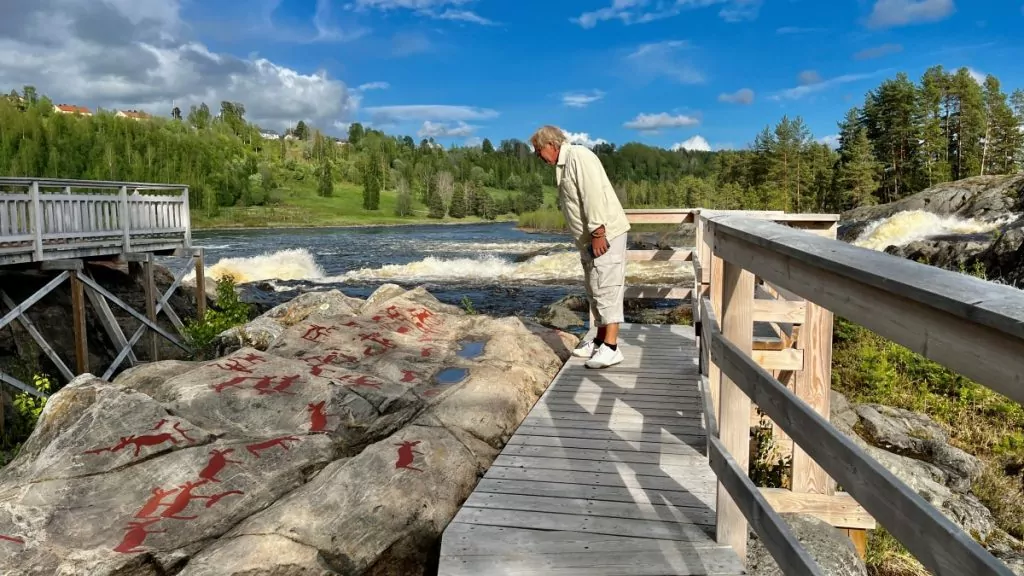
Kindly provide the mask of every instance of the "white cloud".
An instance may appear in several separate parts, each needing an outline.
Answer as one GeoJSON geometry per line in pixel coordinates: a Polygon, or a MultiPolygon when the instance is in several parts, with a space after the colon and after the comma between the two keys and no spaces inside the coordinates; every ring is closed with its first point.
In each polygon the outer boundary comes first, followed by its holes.
{"type": "Polygon", "coordinates": [[[593,103],[602,99],[605,94],[599,90],[594,90],[589,93],[567,93],[562,95],[563,104],[570,107],[580,108],[584,108],[593,103]]]}
{"type": "Polygon", "coordinates": [[[878,72],[867,74],[849,74],[826,80],[821,80],[816,83],[801,85],[797,87],[785,90],[771,97],[772,100],[791,99],[799,99],[810,94],[822,91],[832,87],[866,79],[876,76],[878,72]]]}
{"type": "Polygon", "coordinates": [[[756,19],[764,0],[613,0],[611,5],[591,12],[586,12],[571,20],[586,29],[595,27],[598,23],[611,20],[618,20],[627,25],[647,23],[676,16],[687,10],[715,6],[722,6],[718,16],[729,22],[736,22],[756,19]]]}
{"type": "Polygon", "coordinates": [[[599,138],[592,139],[588,133],[574,133],[563,130],[563,131],[570,143],[582,145],[591,148],[600,144],[607,144],[606,140],[599,138]]]}
{"type": "Polygon", "coordinates": [[[395,10],[408,10],[424,16],[436,19],[460,21],[484,25],[494,25],[493,21],[469,10],[458,8],[474,1],[475,0],[356,0],[345,7],[351,10],[362,11],[374,9],[385,12],[395,10]]]}
{"type": "Polygon", "coordinates": [[[719,95],[718,100],[722,102],[749,105],[753,103],[755,98],[755,94],[754,91],[748,88],[743,88],[734,93],[723,93],[719,95]]]}
{"type": "Polygon", "coordinates": [[[663,112],[656,114],[638,114],[636,118],[623,124],[625,128],[649,132],[667,128],[678,128],[699,125],[699,120],[694,117],[683,115],[673,115],[663,112]]]}
{"type": "Polygon", "coordinates": [[[984,85],[987,75],[971,67],[967,67],[968,73],[974,81],[980,85],[984,85]]]}
{"type": "Polygon", "coordinates": [[[424,122],[418,133],[419,137],[423,138],[434,137],[432,138],[453,137],[469,137],[478,128],[461,121],[451,124],[437,123],[429,121],[424,122]]]}
{"type": "Polygon", "coordinates": [[[834,134],[832,135],[828,135],[818,139],[819,143],[827,145],[829,148],[834,149],[838,148],[840,139],[840,134],[834,134]]]}
{"type": "Polygon", "coordinates": [[[356,89],[360,91],[377,90],[385,90],[390,88],[390,83],[381,81],[377,81],[362,84],[356,89]]]}
{"type": "Polygon", "coordinates": [[[705,81],[703,74],[692,65],[682,54],[689,46],[687,42],[678,40],[665,41],[642,44],[628,54],[626,58],[631,76],[652,77],[664,76],[684,84],[699,84],[705,81]]]}
{"type": "Polygon", "coordinates": [[[482,145],[483,139],[479,137],[475,136],[474,137],[470,137],[465,140],[464,146],[469,147],[477,147],[482,145]]]}
{"type": "Polygon", "coordinates": [[[822,78],[818,72],[814,70],[804,70],[798,76],[799,85],[804,86],[818,84],[822,83],[822,78]]]}
{"type": "Polygon", "coordinates": [[[366,110],[374,121],[383,124],[399,121],[415,121],[428,120],[442,122],[449,122],[493,119],[499,115],[497,111],[489,109],[466,106],[444,105],[398,105],[394,106],[367,107],[366,110]]]}
{"type": "Polygon", "coordinates": [[[696,135],[691,138],[679,143],[672,145],[671,150],[676,151],[680,150],[695,151],[704,151],[708,152],[711,151],[711,147],[708,141],[703,137],[699,135],[696,135]]]}
{"type": "Polygon", "coordinates": [[[940,21],[950,16],[955,10],[954,0],[877,0],[867,22],[869,28],[888,28],[940,21]]]}
{"type": "Polygon", "coordinates": [[[205,101],[215,112],[222,100],[243,102],[247,118],[267,128],[284,128],[300,120],[325,126],[349,118],[358,104],[345,84],[321,71],[304,73],[259,57],[240,58],[226,53],[217,53],[184,35],[188,27],[180,18],[180,0],[110,0],[98,3],[93,0],[15,0],[16,6],[6,6],[0,25],[0,86],[31,84],[58,101],[110,108],[136,108],[166,117],[174,104],[187,113],[188,106],[205,101]]]}
{"type": "Polygon", "coordinates": [[[854,58],[858,60],[872,59],[898,53],[903,51],[903,46],[900,44],[894,44],[891,43],[865,49],[854,54],[854,58]]]}

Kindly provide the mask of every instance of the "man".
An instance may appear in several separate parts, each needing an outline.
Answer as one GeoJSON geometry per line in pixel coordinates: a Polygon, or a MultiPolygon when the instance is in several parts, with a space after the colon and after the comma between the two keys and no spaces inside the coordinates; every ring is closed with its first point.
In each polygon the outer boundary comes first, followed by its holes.
{"type": "Polygon", "coordinates": [[[618,347],[619,324],[624,321],[623,310],[626,264],[626,238],[630,225],[600,160],[592,151],[584,146],[569,144],[564,132],[556,126],[541,127],[530,139],[536,153],[547,163],[556,166],[556,176],[562,212],[580,251],[588,300],[592,315],[598,327],[595,338],[581,343],[574,351],[574,356],[587,358],[586,367],[596,369],[605,368],[622,362],[624,358],[618,347]]]}

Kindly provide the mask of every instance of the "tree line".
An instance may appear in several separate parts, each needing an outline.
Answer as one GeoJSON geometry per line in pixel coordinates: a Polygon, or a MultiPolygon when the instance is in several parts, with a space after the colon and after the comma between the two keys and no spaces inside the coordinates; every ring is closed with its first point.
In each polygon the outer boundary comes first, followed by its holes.
{"type": "MultiPolygon", "coordinates": [[[[418,204],[433,218],[518,214],[556,206],[544,206],[544,185],[554,185],[554,170],[535,156],[529,144],[516,138],[446,149],[428,137],[417,142],[409,135],[390,135],[353,123],[344,142],[300,121],[280,138],[263,138],[260,128],[246,119],[244,103],[222,102],[217,115],[204,103],[183,112],[175,107],[167,117],[137,122],[101,110],[90,117],[55,113],[51,102],[30,86],[0,99],[0,175],[182,183],[191,186],[193,208],[215,213],[220,207],[262,205],[288,201],[282,190],[300,184],[328,198],[342,182],[362,188],[362,209],[379,211],[381,193],[396,194],[395,214],[410,217],[418,204]]],[[[593,147],[626,206],[779,209],[791,212],[839,211],[862,205],[894,201],[939,183],[978,175],[1014,173],[1024,168],[1024,93],[1019,89],[1008,95],[993,75],[978,83],[966,68],[953,72],[934,66],[916,83],[903,73],[882,82],[838,123],[838,148],[817,141],[801,118],[784,117],[773,126],[766,126],[746,149],[715,152],[668,150],[633,142],[620,146],[603,143],[593,147]]]]}

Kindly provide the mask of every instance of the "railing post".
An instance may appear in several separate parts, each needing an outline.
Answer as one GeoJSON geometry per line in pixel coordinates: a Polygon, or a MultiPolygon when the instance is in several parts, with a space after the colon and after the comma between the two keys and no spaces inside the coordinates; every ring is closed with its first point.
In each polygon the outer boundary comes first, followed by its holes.
{"type": "Polygon", "coordinates": [[[70,285],[72,304],[72,313],[74,342],[77,376],[89,372],[88,343],[86,332],[86,319],[84,287],[79,275],[80,270],[72,270],[70,276],[70,285]]]}
{"type": "Polygon", "coordinates": [[[205,261],[205,253],[203,248],[195,248],[193,253],[195,260],[196,295],[197,313],[197,322],[203,322],[206,314],[206,294],[205,261]]]}
{"type": "Polygon", "coordinates": [[[190,214],[190,202],[189,189],[186,185],[183,190],[182,195],[182,203],[180,207],[180,221],[183,223],[185,231],[185,241],[186,249],[190,249],[192,246],[192,234],[190,214]]]}
{"type": "Polygon", "coordinates": [[[32,208],[32,219],[31,228],[33,235],[34,248],[36,261],[42,261],[44,257],[43,234],[44,223],[43,216],[43,210],[40,195],[39,185],[37,181],[33,181],[30,188],[30,193],[32,208]]]}
{"type": "Polygon", "coordinates": [[[123,239],[123,253],[131,253],[130,228],[130,218],[128,197],[127,190],[127,186],[121,186],[119,193],[119,217],[123,239]]]}
{"type": "MultiPolygon", "coordinates": [[[[751,355],[753,331],[752,311],[754,294],[754,275],[737,265],[723,261],[721,267],[721,327],[723,336],[745,354],[751,355]]],[[[721,373],[721,389],[719,395],[719,439],[745,473],[749,465],[750,417],[751,401],[745,394],[729,377],[721,373]]],[[[723,486],[719,482],[717,497],[717,540],[720,544],[731,546],[740,558],[745,558],[748,536],[748,522],[723,486]]]]}

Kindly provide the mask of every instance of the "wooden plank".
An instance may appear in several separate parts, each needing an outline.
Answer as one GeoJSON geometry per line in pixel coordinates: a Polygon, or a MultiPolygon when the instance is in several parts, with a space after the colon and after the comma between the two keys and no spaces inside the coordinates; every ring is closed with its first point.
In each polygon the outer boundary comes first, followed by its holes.
{"type": "Polygon", "coordinates": [[[719,334],[712,339],[711,350],[714,360],[754,401],[775,422],[816,462],[820,464],[858,502],[936,576],[950,576],[968,574],[991,574],[1011,576],[1011,571],[918,494],[833,427],[820,415],[719,334]]]}
{"type": "Polygon", "coordinates": [[[769,223],[724,217],[711,222],[720,239],[716,245],[716,252],[758,275],[910,349],[1024,404],[1024,295],[1017,289],[881,253],[814,236],[769,223]]]}
{"type": "Polygon", "coordinates": [[[690,299],[692,295],[692,288],[688,287],[670,287],[648,286],[627,286],[624,292],[624,298],[629,299],[655,299],[686,300],[690,299]]]}
{"type": "Polygon", "coordinates": [[[556,458],[576,460],[583,460],[675,466],[686,466],[701,467],[707,462],[704,455],[692,451],[684,454],[669,452],[637,452],[630,449],[614,451],[594,449],[542,446],[511,445],[506,447],[500,455],[512,457],[533,457],[556,458]]]}
{"type": "MultiPolygon", "coordinates": [[[[733,548],[740,557],[746,557],[747,521],[752,527],[783,573],[816,576],[821,576],[825,574],[789,529],[784,520],[773,510],[759,490],[747,476],[747,466],[733,458],[724,442],[711,435],[709,439],[709,462],[720,482],[718,506],[719,520],[721,521],[723,499],[721,494],[724,490],[729,502],[743,514],[743,553],[733,548]]],[[[730,378],[723,366],[724,382],[730,378]]],[[[723,395],[723,409],[727,399],[723,395]]]]}
{"type": "Polygon", "coordinates": [[[708,542],[710,537],[706,527],[675,522],[662,522],[646,520],[617,519],[537,512],[513,511],[471,508],[461,508],[454,521],[463,523],[502,527],[527,528],[549,531],[565,531],[689,542],[708,542]]]}
{"type": "Polygon", "coordinates": [[[522,421],[522,425],[533,426],[552,427],[566,429],[605,430],[627,433],[640,431],[645,428],[655,426],[662,428],[670,432],[688,435],[697,435],[704,432],[700,421],[688,422],[677,418],[665,417],[661,418],[655,417],[631,420],[579,420],[559,417],[537,416],[531,415],[522,421]]]}
{"type": "Polygon", "coordinates": [[[577,405],[538,403],[533,410],[537,415],[564,416],[579,415],[591,418],[620,419],[634,415],[641,419],[652,416],[696,420],[700,419],[702,409],[695,402],[691,405],[679,408],[663,408],[641,407],[634,404],[620,403],[609,406],[597,406],[589,408],[577,405]]]}
{"type": "Polygon", "coordinates": [[[705,443],[704,430],[698,431],[690,429],[682,431],[674,430],[668,430],[663,427],[645,430],[625,429],[615,431],[595,429],[578,429],[557,427],[550,423],[545,425],[522,424],[517,430],[517,434],[527,434],[533,436],[544,436],[561,438],[605,440],[621,440],[631,442],[664,442],[666,437],[703,449],[705,443]]]}
{"type": "Polygon", "coordinates": [[[681,224],[693,221],[693,213],[689,211],[669,210],[671,211],[658,212],[650,210],[645,210],[637,212],[633,212],[631,208],[626,210],[627,219],[633,224],[681,224]]]}
{"type": "Polygon", "coordinates": [[[714,521],[713,512],[704,504],[695,501],[692,506],[681,506],[664,503],[649,502],[638,506],[636,502],[616,502],[587,498],[550,497],[546,496],[480,492],[475,491],[464,503],[463,507],[485,509],[551,513],[593,517],[685,523],[711,527],[714,521]]]}
{"type": "Polygon", "coordinates": [[[752,356],[758,364],[767,370],[798,371],[804,369],[804,351],[799,349],[789,348],[781,350],[752,350],[752,356]]]}
{"type": "Polygon", "coordinates": [[[616,451],[633,451],[639,453],[663,453],[693,455],[703,453],[693,446],[679,440],[668,441],[664,439],[657,442],[635,442],[618,439],[606,439],[559,437],[521,434],[517,432],[507,443],[503,452],[511,453],[510,448],[545,447],[578,448],[595,450],[616,451]]]}
{"type": "Polygon", "coordinates": [[[579,472],[608,473],[621,473],[626,470],[639,476],[649,476],[678,479],[683,478],[689,478],[693,481],[705,481],[709,476],[703,466],[695,467],[691,464],[669,465],[653,465],[633,463],[623,463],[553,458],[499,455],[492,465],[497,466],[526,468],[536,470],[555,470],[579,472]]]}
{"type": "MultiPolygon", "coordinates": [[[[723,267],[721,318],[722,336],[732,342],[736,348],[749,356],[752,351],[753,320],[751,314],[754,295],[754,278],[751,273],[729,261],[725,261],[723,267]]],[[[718,434],[724,450],[734,458],[742,471],[746,472],[749,461],[749,439],[750,400],[728,375],[723,373],[719,395],[718,434]]],[[[725,487],[724,483],[719,483],[718,502],[717,542],[730,546],[741,558],[746,556],[748,529],[744,515],[725,487]]]]}
{"type": "MultiPolygon", "coordinates": [[[[152,325],[157,325],[156,308],[156,287],[154,274],[152,257],[148,254],[142,264],[143,268],[143,284],[146,307],[146,315],[152,325]]],[[[150,358],[150,362],[156,362],[159,360],[158,356],[159,344],[157,332],[151,331],[149,340],[150,358]]]]}
{"type": "Polygon", "coordinates": [[[635,422],[651,424],[661,424],[700,427],[700,411],[693,409],[687,415],[669,411],[665,414],[653,414],[647,411],[642,412],[625,404],[615,411],[597,412],[593,413],[580,409],[571,409],[557,410],[542,406],[536,406],[529,416],[527,420],[536,420],[541,419],[553,422],[560,422],[568,420],[576,422],[588,422],[615,426],[620,425],[628,425],[635,422]]]}
{"type": "Polygon", "coordinates": [[[646,262],[663,262],[667,261],[676,262],[686,262],[692,260],[693,249],[679,249],[677,250],[631,250],[627,251],[627,258],[629,261],[646,262]]]}
{"type": "MultiPolygon", "coordinates": [[[[712,251],[710,255],[711,261],[710,284],[710,299],[711,307],[710,312],[716,318],[721,318],[721,306],[723,290],[723,281],[724,261],[712,251]]],[[[714,363],[710,361],[709,368],[710,391],[715,418],[718,418],[720,407],[721,379],[721,370],[714,363]]],[[[710,245],[713,241],[712,230],[709,226],[705,233],[705,240],[710,245]]]]}
{"type": "Polygon", "coordinates": [[[755,299],[753,302],[753,318],[755,322],[759,321],[780,323],[799,324],[804,322],[806,306],[806,302],[800,301],[774,300],[763,299],[755,299]]]}
{"type": "Polygon", "coordinates": [[[70,272],[64,271],[59,274],[38,290],[34,294],[18,305],[2,317],[0,317],[0,328],[2,328],[19,316],[26,310],[43,298],[70,276],[70,272]]]}
{"type": "MultiPolygon", "coordinates": [[[[594,413],[608,413],[615,405],[619,404],[615,396],[604,395],[596,398],[589,402],[584,402],[578,398],[553,397],[543,399],[536,404],[546,406],[550,409],[569,409],[584,410],[594,413]]],[[[636,410],[644,412],[648,409],[663,410],[681,410],[704,409],[698,397],[679,397],[666,400],[640,400],[620,403],[636,410]]]]}
{"type": "Polygon", "coordinates": [[[513,494],[518,495],[594,500],[625,503],[640,506],[654,504],[706,509],[710,513],[715,505],[714,496],[710,491],[696,493],[680,490],[647,490],[636,487],[591,485],[578,483],[552,482],[540,480],[512,480],[484,477],[477,485],[475,493],[513,494]]]}
{"type": "Polygon", "coordinates": [[[706,466],[701,472],[688,475],[637,475],[623,471],[607,472],[596,472],[550,469],[535,469],[494,465],[488,471],[485,477],[492,479],[548,482],[589,486],[610,486],[658,493],[674,491],[699,495],[703,498],[716,498],[715,479],[714,473],[706,466]]]}
{"type": "MultiPolygon", "coordinates": [[[[443,567],[437,576],[534,576],[538,574],[549,576],[663,576],[667,574],[693,576],[734,576],[742,573],[723,560],[711,565],[708,559],[694,555],[690,546],[685,546],[685,554],[670,561],[654,555],[650,552],[612,553],[601,551],[590,551],[579,554],[536,554],[510,553],[487,556],[442,556],[439,561],[443,567]]],[[[715,550],[717,555],[723,556],[727,553],[715,550]]]]}
{"type": "Polygon", "coordinates": [[[761,487],[761,493],[776,512],[780,514],[789,513],[808,514],[828,523],[837,528],[852,528],[868,530],[876,529],[877,525],[873,517],[856,502],[849,494],[841,493],[830,495],[810,493],[798,493],[786,489],[761,487]]]}
{"type": "Polygon", "coordinates": [[[70,286],[72,306],[72,323],[77,374],[84,374],[89,372],[88,342],[87,338],[86,319],[84,288],[78,272],[74,270],[70,276],[70,286]]]}

